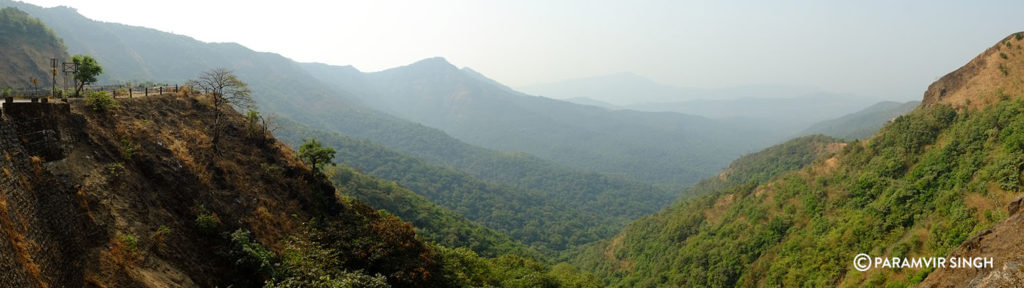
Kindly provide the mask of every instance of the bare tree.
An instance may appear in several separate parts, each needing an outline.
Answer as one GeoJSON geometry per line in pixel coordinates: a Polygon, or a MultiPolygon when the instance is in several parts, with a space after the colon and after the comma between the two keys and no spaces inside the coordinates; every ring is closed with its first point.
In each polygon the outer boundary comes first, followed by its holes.
{"type": "Polygon", "coordinates": [[[223,129],[223,120],[225,105],[237,110],[245,111],[251,109],[255,106],[255,102],[251,97],[251,91],[246,84],[238,79],[232,71],[222,68],[218,68],[202,73],[197,79],[188,81],[187,85],[194,87],[196,89],[205,91],[211,98],[215,117],[213,125],[213,144],[215,152],[223,129]]]}
{"type": "Polygon", "coordinates": [[[246,136],[251,140],[260,144],[264,144],[272,138],[272,133],[280,126],[274,114],[269,115],[265,115],[255,110],[249,110],[246,114],[247,123],[246,124],[246,136]]]}

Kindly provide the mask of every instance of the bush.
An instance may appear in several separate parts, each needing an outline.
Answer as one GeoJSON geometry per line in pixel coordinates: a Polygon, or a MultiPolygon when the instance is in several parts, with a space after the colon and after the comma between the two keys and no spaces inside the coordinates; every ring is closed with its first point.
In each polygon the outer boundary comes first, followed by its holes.
{"type": "Polygon", "coordinates": [[[102,113],[118,109],[120,107],[118,103],[114,98],[110,96],[104,91],[90,91],[85,95],[85,99],[88,107],[94,111],[102,113]]]}
{"type": "MultiPolygon", "coordinates": [[[[307,239],[310,235],[304,235],[300,237],[293,237],[287,241],[281,257],[281,263],[272,280],[266,282],[263,288],[308,287],[320,288],[337,287],[353,287],[376,288],[390,287],[387,283],[386,278],[379,274],[371,276],[361,271],[348,271],[341,266],[337,252],[320,244],[307,239]]],[[[316,234],[315,230],[309,230],[305,233],[316,234]]]]}
{"type": "Polygon", "coordinates": [[[1000,160],[998,165],[999,169],[995,175],[997,184],[1001,189],[1009,191],[1019,191],[1021,187],[1021,171],[1024,166],[1024,154],[1018,153],[1013,153],[1000,160]]]}
{"type": "Polygon", "coordinates": [[[164,248],[166,239],[172,231],[170,227],[166,225],[160,225],[155,233],[153,233],[151,237],[153,244],[153,249],[159,252],[160,250],[164,248]]]}
{"type": "Polygon", "coordinates": [[[198,214],[195,220],[196,227],[202,231],[207,233],[216,232],[220,224],[220,222],[217,216],[213,214],[204,211],[198,214]]]}
{"type": "Polygon", "coordinates": [[[137,154],[138,150],[138,145],[137,145],[129,139],[125,138],[121,138],[121,147],[122,156],[125,161],[131,161],[133,157],[137,154]]]}
{"type": "Polygon", "coordinates": [[[124,246],[130,248],[133,252],[138,250],[138,241],[136,236],[132,234],[121,234],[119,238],[121,239],[119,239],[124,246]]]}
{"type": "Polygon", "coordinates": [[[272,262],[274,254],[252,238],[248,230],[238,229],[229,235],[231,243],[231,249],[227,252],[227,256],[238,266],[251,271],[258,275],[269,279],[274,273],[272,262]]]}

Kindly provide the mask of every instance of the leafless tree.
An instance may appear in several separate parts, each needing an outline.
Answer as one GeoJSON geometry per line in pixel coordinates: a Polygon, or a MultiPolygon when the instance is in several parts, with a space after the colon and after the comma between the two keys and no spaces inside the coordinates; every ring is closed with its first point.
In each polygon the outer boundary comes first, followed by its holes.
{"type": "Polygon", "coordinates": [[[244,111],[252,109],[255,105],[255,103],[251,96],[251,91],[246,84],[238,79],[231,70],[222,68],[218,68],[203,73],[196,79],[188,81],[187,85],[206,92],[211,99],[214,113],[213,134],[212,140],[215,152],[223,129],[224,105],[240,111],[244,111]]]}
{"type": "Polygon", "coordinates": [[[272,133],[280,127],[275,114],[265,115],[255,110],[249,110],[246,114],[247,121],[246,126],[246,136],[251,140],[257,143],[264,144],[272,138],[272,133]]]}

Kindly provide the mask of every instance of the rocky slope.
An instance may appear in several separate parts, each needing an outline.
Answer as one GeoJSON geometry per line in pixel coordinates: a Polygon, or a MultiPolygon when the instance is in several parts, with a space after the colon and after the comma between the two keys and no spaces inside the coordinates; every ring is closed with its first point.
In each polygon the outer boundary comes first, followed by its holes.
{"type": "Polygon", "coordinates": [[[1024,75],[1024,32],[1018,32],[1004,38],[999,43],[983,52],[962,67],[944,76],[929,86],[925,93],[921,105],[928,106],[943,103],[947,103],[957,108],[979,108],[1012,98],[1018,98],[1024,91],[1021,75],[1024,75]]]}
{"type": "Polygon", "coordinates": [[[384,276],[391,286],[435,286],[441,274],[433,250],[415,238],[411,225],[394,218],[379,215],[373,208],[344,197],[337,198],[333,186],[323,176],[315,176],[288,147],[273,140],[247,138],[245,118],[230,110],[225,134],[214,153],[210,135],[211,107],[193,98],[165,96],[120,101],[121,109],[111,113],[95,112],[82,103],[6,105],[0,127],[0,169],[4,175],[0,189],[0,282],[17,287],[168,287],[261,286],[268,277],[266,262],[251,261],[263,251],[279,255],[301,243],[317,243],[315,247],[330,248],[341,269],[384,276]]]}

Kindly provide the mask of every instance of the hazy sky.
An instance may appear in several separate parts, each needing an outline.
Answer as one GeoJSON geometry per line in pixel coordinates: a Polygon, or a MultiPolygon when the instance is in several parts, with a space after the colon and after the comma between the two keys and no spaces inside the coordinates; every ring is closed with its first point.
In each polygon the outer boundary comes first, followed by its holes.
{"type": "Polygon", "coordinates": [[[778,84],[816,87],[826,90],[893,99],[918,99],[930,82],[962,65],[1006,35],[1024,29],[1024,1],[627,1],[477,0],[455,1],[249,1],[27,0],[43,7],[62,5],[73,7],[89,18],[163,30],[209,42],[236,42],[255,50],[274,52],[299,61],[353,66],[363,71],[375,71],[408,64],[427,57],[441,56],[460,67],[465,65],[508,85],[517,86],[628,71],[674,86],[709,88],[754,84],[778,84]]]}

